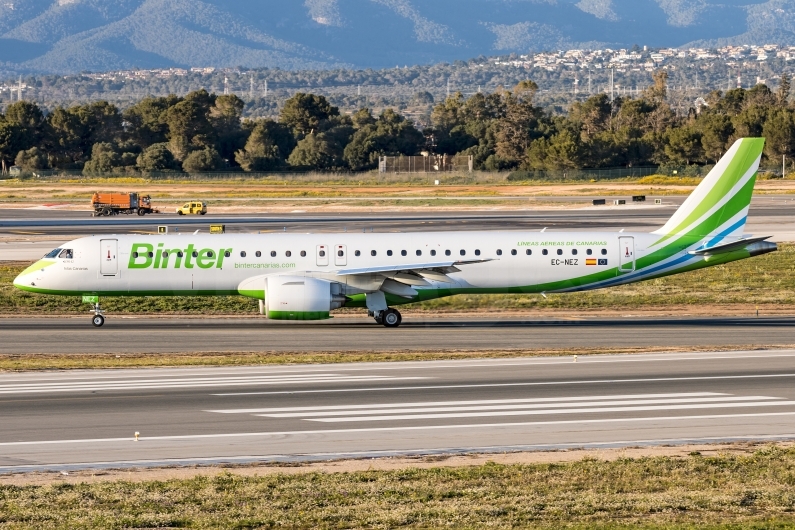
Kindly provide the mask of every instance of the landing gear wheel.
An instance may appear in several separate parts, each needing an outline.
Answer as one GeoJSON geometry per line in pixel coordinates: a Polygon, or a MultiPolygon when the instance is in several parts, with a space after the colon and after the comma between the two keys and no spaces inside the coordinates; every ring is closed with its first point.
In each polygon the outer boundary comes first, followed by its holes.
{"type": "Polygon", "coordinates": [[[97,314],[92,317],[92,324],[96,327],[100,327],[104,325],[105,320],[104,316],[97,314]]]}
{"type": "Polygon", "coordinates": [[[399,326],[402,321],[402,317],[400,313],[395,309],[390,308],[382,312],[381,319],[382,317],[382,322],[385,327],[395,328],[399,326]]]}

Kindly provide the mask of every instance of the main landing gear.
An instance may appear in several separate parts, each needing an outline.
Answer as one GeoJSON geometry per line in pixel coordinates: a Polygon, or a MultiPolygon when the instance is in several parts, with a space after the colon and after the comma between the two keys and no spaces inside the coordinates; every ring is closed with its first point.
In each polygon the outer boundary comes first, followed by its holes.
{"type": "Polygon", "coordinates": [[[99,302],[96,302],[93,309],[94,315],[92,318],[92,324],[96,327],[100,327],[104,325],[105,321],[99,302]]]}
{"type": "Polygon", "coordinates": [[[399,326],[402,321],[402,317],[399,311],[392,308],[387,309],[373,314],[376,323],[381,324],[389,328],[395,328],[399,326]]]}

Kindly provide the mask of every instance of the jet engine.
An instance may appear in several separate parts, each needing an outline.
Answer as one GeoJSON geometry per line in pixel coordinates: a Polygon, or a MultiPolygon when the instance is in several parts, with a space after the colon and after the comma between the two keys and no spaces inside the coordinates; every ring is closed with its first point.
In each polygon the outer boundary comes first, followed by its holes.
{"type": "Polygon", "coordinates": [[[330,318],[330,311],[343,306],[348,300],[344,295],[344,285],[336,282],[304,276],[292,275],[271,275],[252,278],[246,280],[239,285],[238,290],[242,295],[264,300],[262,306],[267,317],[276,320],[318,320],[330,318]]]}

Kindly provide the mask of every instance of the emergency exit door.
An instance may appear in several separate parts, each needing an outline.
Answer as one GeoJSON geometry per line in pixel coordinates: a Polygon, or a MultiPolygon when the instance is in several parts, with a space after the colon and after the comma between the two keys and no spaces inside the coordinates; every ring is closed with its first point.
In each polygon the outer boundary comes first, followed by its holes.
{"type": "Polygon", "coordinates": [[[104,239],[99,241],[101,246],[100,253],[101,260],[100,269],[101,275],[106,276],[116,276],[118,273],[118,261],[117,257],[118,243],[117,239],[104,239]]]}
{"type": "Polygon", "coordinates": [[[619,272],[631,272],[635,270],[634,239],[633,237],[627,236],[619,237],[619,272]]]}
{"type": "Polygon", "coordinates": [[[334,258],[335,266],[347,266],[347,250],[346,245],[335,245],[334,258]]]}

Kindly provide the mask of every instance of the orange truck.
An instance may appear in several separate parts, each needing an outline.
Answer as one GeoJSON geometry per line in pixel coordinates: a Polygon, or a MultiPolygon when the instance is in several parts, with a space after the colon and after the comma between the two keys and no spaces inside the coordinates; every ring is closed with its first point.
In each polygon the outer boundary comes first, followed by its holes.
{"type": "Polygon", "coordinates": [[[108,216],[122,214],[135,214],[142,216],[148,213],[159,213],[159,211],[153,208],[151,204],[151,199],[149,195],[143,196],[137,193],[93,193],[92,200],[93,216],[108,216]]]}

